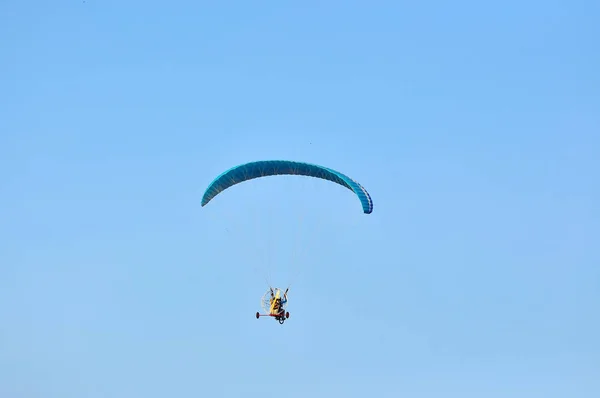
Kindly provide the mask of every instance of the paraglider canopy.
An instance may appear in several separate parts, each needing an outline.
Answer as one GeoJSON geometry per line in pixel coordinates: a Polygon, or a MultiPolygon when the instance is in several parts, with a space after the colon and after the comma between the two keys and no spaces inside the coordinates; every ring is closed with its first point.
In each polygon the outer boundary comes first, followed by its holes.
{"type": "Polygon", "coordinates": [[[301,162],[281,160],[266,160],[247,163],[236,166],[226,171],[213,180],[204,193],[201,204],[203,206],[209,203],[217,195],[228,188],[239,183],[261,177],[281,175],[295,175],[312,177],[330,181],[345,187],[353,192],[358,198],[361,204],[364,214],[370,214],[373,210],[373,203],[371,197],[364,187],[349,177],[335,170],[322,166],[301,162]]]}

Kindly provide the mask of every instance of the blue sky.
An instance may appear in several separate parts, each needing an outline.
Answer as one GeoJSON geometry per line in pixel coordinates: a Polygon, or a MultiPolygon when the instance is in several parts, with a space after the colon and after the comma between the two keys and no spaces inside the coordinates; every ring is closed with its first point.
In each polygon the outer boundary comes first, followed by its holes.
{"type": "Polygon", "coordinates": [[[284,394],[290,397],[589,397],[600,395],[599,249],[600,227],[600,95],[599,6],[590,1],[420,2],[378,1],[367,2],[131,1],[3,1],[0,6],[1,63],[0,73],[0,397],[260,397],[284,394]],[[216,175],[236,164],[259,159],[292,159],[322,164],[348,174],[364,185],[374,199],[374,213],[365,216],[352,192],[330,183],[304,178],[259,179],[230,189],[200,208],[201,193],[216,175]],[[288,323],[254,318],[267,278],[276,286],[291,284],[288,323]]]}

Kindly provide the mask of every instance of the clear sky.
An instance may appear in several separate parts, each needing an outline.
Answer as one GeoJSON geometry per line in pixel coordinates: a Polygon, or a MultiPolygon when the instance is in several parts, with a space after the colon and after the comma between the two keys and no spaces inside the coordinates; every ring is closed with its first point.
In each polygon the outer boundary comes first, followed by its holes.
{"type": "Polygon", "coordinates": [[[0,398],[252,397],[544,397],[600,397],[600,159],[600,3],[591,1],[305,1],[1,0],[0,15],[0,398]],[[331,183],[297,176],[257,180],[233,187],[202,208],[201,195],[214,176],[237,164],[260,159],[288,159],[318,163],[346,173],[364,185],[374,200],[374,213],[365,216],[353,192],[331,183]],[[289,320],[282,326],[272,319],[254,319],[267,279],[276,286],[290,286],[289,320]]]}

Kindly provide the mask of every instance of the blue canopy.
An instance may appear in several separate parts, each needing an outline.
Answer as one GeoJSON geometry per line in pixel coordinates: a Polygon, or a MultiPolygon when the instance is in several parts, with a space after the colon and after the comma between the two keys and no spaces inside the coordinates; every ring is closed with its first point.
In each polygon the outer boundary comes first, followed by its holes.
{"type": "Polygon", "coordinates": [[[282,160],[267,160],[247,163],[233,167],[220,175],[209,185],[204,194],[200,205],[204,206],[220,193],[230,187],[239,183],[253,179],[269,176],[282,175],[298,175],[318,178],[330,181],[341,185],[354,192],[360,201],[365,214],[370,214],[373,210],[373,202],[368,192],[358,183],[349,177],[337,171],[321,166],[307,163],[282,160]]]}

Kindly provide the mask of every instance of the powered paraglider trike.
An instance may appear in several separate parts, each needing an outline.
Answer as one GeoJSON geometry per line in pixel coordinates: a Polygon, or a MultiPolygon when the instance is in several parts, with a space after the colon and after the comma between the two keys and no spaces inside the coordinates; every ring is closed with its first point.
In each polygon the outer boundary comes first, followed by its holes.
{"type": "Polygon", "coordinates": [[[285,290],[282,297],[281,289],[277,288],[274,289],[270,287],[263,296],[261,300],[261,305],[265,313],[256,312],[256,318],[267,316],[275,318],[281,325],[289,318],[290,314],[286,311],[288,299],[287,300],[287,295],[289,288],[285,290]]]}

